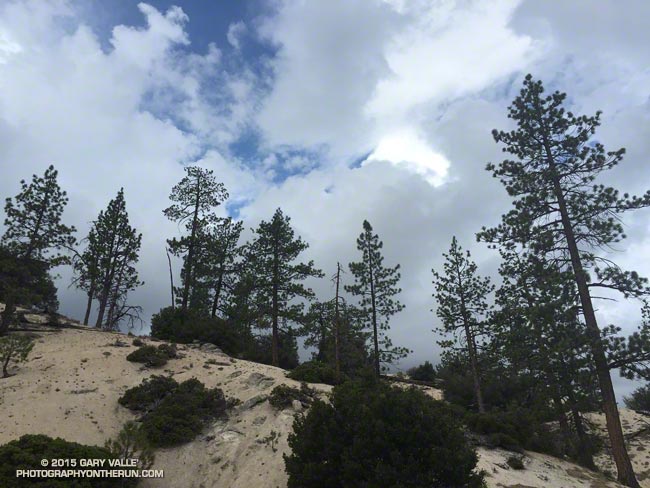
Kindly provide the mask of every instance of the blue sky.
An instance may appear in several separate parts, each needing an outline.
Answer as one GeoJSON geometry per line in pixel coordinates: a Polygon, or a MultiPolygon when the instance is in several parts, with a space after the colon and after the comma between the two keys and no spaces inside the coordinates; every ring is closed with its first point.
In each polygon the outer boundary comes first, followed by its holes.
{"type": "MultiPolygon", "coordinates": [[[[183,175],[183,164],[197,164],[214,170],[232,195],[224,209],[253,228],[280,206],[310,247],[305,254],[330,276],[337,263],[358,260],[355,241],[366,218],[383,239],[387,265],[401,263],[404,311],[392,321],[392,341],[415,351],[400,367],[439,358],[430,269],[439,269],[453,235],[473,254],[483,274],[496,276],[499,255],[474,242],[480,226],[496,224],[509,203],[503,187],[484,170],[486,162],[502,160],[500,148],[492,141],[491,130],[509,128],[506,109],[529,71],[549,88],[565,91],[576,114],[604,110],[598,138],[608,149],[627,148],[626,159],[607,181],[630,193],[643,193],[650,178],[647,156],[650,151],[650,33],[642,19],[650,18],[650,2],[632,0],[625,10],[615,0],[542,2],[536,0],[446,1],[394,0],[270,1],[153,1],[141,4],[125,0],[8,0],[0,4],[0,197],[16,194],[19,181],[55,163],[70,200],[65,219],[85,235],[92,220],[123,185],[132,220],[144,237],[139,270],[146,285],[132,295],[148,317],[168,303],[164,241],[179,231],[161,215],[171,188],[183,175]]],[[[650,276],[650,263],[636,258],[650,252],[649,214],[641,212],[626,219],[628,239],[614,257],[623,266],[650,276]]],[[[599,320],[632,330],[640,320],[640,306],[633,302],[599,303],[599,320]]],[[[85,297],[67,285],[71,276],[63,269],[59,286],[63,313],[81,316],[85,297]]],[[[310,282],[321,300],[333,294],[329,281],[310,282]]],[[[630,384],[620,381],[620,392],[629,391],[630,384]]]]}

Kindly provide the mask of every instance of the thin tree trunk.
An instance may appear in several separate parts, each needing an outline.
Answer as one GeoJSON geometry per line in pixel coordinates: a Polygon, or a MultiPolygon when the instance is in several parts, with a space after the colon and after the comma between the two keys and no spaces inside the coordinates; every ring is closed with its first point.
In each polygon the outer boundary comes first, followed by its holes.
{"type": "Polygon", "coordinates": [[[12,356],[13,352],[13,350],[9,350],[6,354],[2,369],[3,373],[3,378],[6,378],[10,376],[8,372],[8,365],[12,356]]]}
{"type": "Polygon", "coordinates": [[[278,317],[279,313],[278,296],[279,290],[278,261],[277,248],[274,252],[273,286],[272,295],[272,366],[279,366],[279,351],[278,317]]]}
{"type": "Polygon", "coordinates": [[[198,230],[198,216],[201,192],[200,194],[200,177],[197,177],[196,194],[195,206],[192,224],[192,228],[187,257],[185,265],[185,280],[181,307],[183,312],[187,311],[190,287],[191,283],[194,254],[196,243],[195,243],[197,228],[198,230]]]}
{"type": "Polygon", "coordinates": [[[336,288],[335,305],[335,322],[334,327],[335,335],[334,333],[335,345],[335,361],[336,383],[340,383],[341,378],[340,363],[340,339],[339,296],[340,275],[340,271],[341,267],[339,262],[337,262],[336,288]]]}
{"type": "Polygon", "coordinates": [[[482,395],[477,356],[477,349],[474,335],[471,329],[469,313],[467,311],[463,285],[458,262],[456,262],[456,269],[458,284],[460,290],[461,308],[461,312],[463,321],[463,325],[466,335],[467,344],[470,360],[470,364],[474,386],[474,391],[477,403],[479,413],[485,413],[485,408],[482,395]]]}
{"type": "Polygon", "coordinates": [[[467,321],[464,326],[468,345],[468,351],[470,359],[470,364],[473,380],[475,397],[476,397],[478,409],[479,413],[485,413],[485,408],[482,395],[479,373],[475,340],[467,321]]]}
{"type": "Polygon", "coordinates": [[[549,385],[551,389],[551,396],[558,416],[558,420],[560,428],[560,431],[564,440],[567,445],[571,442],[571,430],[562,400],[556,384],[551,383],[551,378],[549,378],[547,373],[547,380],[549,381],[549,385]]]}
{"type": "Polygon", "coordinates": [[[111,242],[107,255],[107,261],[103,273],[102,287],[100,291],[99,302],[100,302],[98,314],[95,326],[97,328],[101,328],[107,304],[108,296],[111,289],[115,271],[115,264],[118,243],[116,242],[117,234],[117,216],[115,216],[112,222],[111,229],[112,231],[111,242]]]}
{"type": "Polygon", "coordinates": [[[631,488],[640,488],[633,469],[625,444],[624,437],[609,368],[587,283],[586,273],[583,268],[572,225],[565,200],[548,141],[544,138],[547,160],[553,172],[552,176],[555,196],[557,199],[564,231],[582,307],[587,333],[598,378],[603,401],[603,407],[613,456],[617,469],[619,482],[631,488]]]}
{"type": "Polygon", "coordinates": [[[373,331],[374,345],[374,359],[375,373],[377,378],[380,378],[380,362],[378,340],[378,331],[376,309],[376,304],[375,287],[373,269],[372,254],[372,250],[370,247],[370,242],[368,239],[368,250],[369,262],[368,266],[371,297],[373,331]]]}
{"type": "Polygon", "coordinates": [[[215,294],[212,306],[211,316],[214,318],[218,309],[218,305],[223,284],[223,278],[224,272],[223,265],[224,267],[223,261],[220,266],[219,274],[217,282],[215,289],[215,294]]]}
{"type": "Polygon", "coordinates": [[[116,329],[115,316],[115,311],[119,297],[120,289],[124,276],[125,262],[127,258],[125,254],[124,261],[121,265],[117,280],[109,297],[110,303],[108,314],[107,321],[106,320],[107,329],[112,330],[116,329]]]}
{"type": "Polygon", "coordinates": [[[171,306],[174,310],[175,306],[174,285],[173,280],[172,266],[170,257],[168,249],[166,247],[166,253],[168,261],[170,278],[171,290],[171,306]]]}
{"type": "Polygon", "coordinates": [[[90,285],[89,292],[88,290],[87,297],[88,295],[86,310],[83,322],[83,325],[88,325],[88,323],[92,307],[92,303],[94,296],[95,289],[95,285],[94,280],[93,280],[90,285]]]}
{"type": "Polygon", "coordinates": [[[569,387],[567,392],[573,421],[578,439],[578,451],[577,456],[579,464],[592,470],[597,470],[594,462],[592,453],[593,449],[587,433],[584,427],[583,421],[580,412],[577,407],[577,402],[573,392],[569,387]]]}
{"type": "Polygon", "coordinates": [[[104,280],[103,287],[100,294],[99,301],[100,301],[98,313],[95,326],[97,328],[101,328],[103,323],[104,316],[106,309],[110,287],[111,285],[112,279],[108,278],[104,280]]]}

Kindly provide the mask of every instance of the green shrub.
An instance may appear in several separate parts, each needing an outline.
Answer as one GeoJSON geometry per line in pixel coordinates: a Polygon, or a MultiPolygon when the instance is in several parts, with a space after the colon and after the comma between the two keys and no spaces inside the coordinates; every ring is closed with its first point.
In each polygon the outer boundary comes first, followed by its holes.
{"type": "Polygon", "coordinates": [[[193,378],[178,385],[170,394],[166,396],[149,412],[142,419],[142,430],[153,447],[170,447],[188,442],[201,432],[206,423],[212,419],[224,416],[228,407],[228,403],[220,389],[208,389],[199,381],[193,378]]]}
{"type": "MultiPolygon", "coordinates": [[[[255,337],[250,341],[246,350],[243,354],[243,359],[265,364],[272,364],[272,337],[270,334],[255,337]]],[[[278,344],[279,348],[279,367],[286,369],[292,369],[297,367],[299,362],[297,342],[295,336],[292,334],[281,331],[279,334],[279,340],[278,344]]]]}
{"type": "Polygon", "coordinates": [[[303,381],[309,383],[317,383],[335,385],[336,383],[336,372],[334,368],[327,364],[322,362],[313,360],[302,363],[288,373],[286,377],[299,381],[303,381]]]}
{"type": "Polygon", "coordinates": [[[153,345],[145,345],[130,353],[126,358],[128,361],[142,363],[149,367],[160,367],[165,365],[169,359],[176,357],[176,349],[174,345],[161,344],[157,347],[153,345]]]}
{"type": "Polygon", "coordinates": [[[477,454],[468,443],[459,425],[450,414],[443,403],[432,399],[417,389],[402,390],[380,383],[350,381],[334,388],[330,405],[316,400],[306,416],[298,416],[294,423],[294,432],[288,436],[292,454],[284,456],[286,469],[289,475],[288,488],[376,487],[390,486],[411,487],[484,487],[482,474],[473,473],[477,463],[477,454]]]}
{"type": "Polygon", "coordinates": [[[650,384],[642,387],[637,388],[629,397],[624,398],[625,405],[630,409],[640,411],[650,412],[650,384]]]}
{"type": "Polygon", "coordinates": [[[15,322],[16,305],[42,310],[53,315],[58,308],[57,290],[49,273],[50,266],[43,260],[16,257],[16,250],[0,244],[0,301],[7,306],[0,315],[0,335],[4,335],[11,324],[15,322]]]}
{"type": "Polygon", "coordinates": [[[148,469],[153,465],[154,459],[154,454],[149,442],[144,433],[141,425],[134,421],[127,421],[115,439],[108,440],[105,444],[105,448],[110,452],[111,456],[120,459],[138,459],[138,470],[148,469]]]}
{"type": "Polygon", "coordinates": [[[429,361],[425,361],[424,363],[416,367],[414,367],[408,370],[407,373],[411,379],[418,381],[432,382],[437,379],[436,372],[434,367],[429,361]]]}
{"type": "Polygon", "coordinates": [[[508,465],[512,468],[516,470],[524,470],[525,468],[523,461],[523,457],[519,456],[512,455],[508,457],[506,461],[508,465]]]}
{"type": "Polygon", "coordinates": [[[164,343],[158,345],[158,350],[162,353],[166,355],[168,359],[174,359],[178,357],[176,344],[168,344],[164,343]]]}
{"type": "Polygon", "coordinates": [[[506,450],[519,453],[523,453],[523,449],[519,441],[510,436],[510,435],[499,432],[488,434],[486,438],[486,443],[488,447],[495,448],[499,447],[506,450]]]}
{"type": "Polygon", "coordinates": [[[128,389],[123,396],[118,399],[118,403],[127,408],[134,411],[141,411],[145,412],[152,409],[164,398],[176,390],[178,384],[173,378],[164,376],[154,375],[146,379],[138,386],[128,389]]]}
{"type": "Polygon", "coordinates": [[[249,346],[252,337],[247,329],[217,317],[213,317],[191,309],[184,312],[179,308],[166,307],[152,317],[151,326],[151,336],[160,339],[185,344],[195,341],[215,344],[228,354],[234,356],[242,354],[249,346]]]}
{"type": "Polygon", "coordinates": [[[133,338],[132,345],[133,345],[137,347],[140,347],[145,345],[145,342],[139,338],[135,338],[134,340],[133,338]]]}
{"type": "Polygon", "coordinates": [[[291,407],[294,400],[309,404],[313,402],[316,392],[310,388],[303,382],[300,389],[292,387],[282,384],[275,387],[271,392],[269,399],[269,403],[278,410],[282,410],[286,408],[291,407]]]}
{"type": "Polygon", "coordinates": [[[20,439],[12,441],[0,447],[0,486],[16,488],[38,487],[45,488],[113,488],[134,487],[138,483],[136,478],[119,479],[115,478],[92,478],[88,479],[80,478],[16,478],[16,469],[41,469],[41,459],[76,459],[78,468],[80,459],[112,459],[116,457],[106,448],[95,446],[89,446],[67,441],[60,438],[54,439],[44,435],[24,435],[20,439]]]}
{"type": "Polygon", "coordinates": [[[12,334],[4,337],[0,337],[0,363],[2,366],[3,379],[9,377],[8,367],[11,362],[16,363],[25,362],[34,345],[30,336],[12,334]]]}

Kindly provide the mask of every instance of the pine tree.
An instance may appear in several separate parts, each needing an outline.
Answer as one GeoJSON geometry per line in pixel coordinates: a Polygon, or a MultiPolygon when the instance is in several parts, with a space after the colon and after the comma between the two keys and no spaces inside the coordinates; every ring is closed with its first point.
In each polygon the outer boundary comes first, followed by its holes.
{"type": "Polygon", "coordinates": [[[127,305],[127,293],[142,285],[134,265],[138,260],[142,237],[129,223],[123,189],[120,189],[115,198],[110,201],[105,211],[101,211],[85,239],[86,247],[75,262],[76,277],[74,283],[86,292],[88,297],[84,323],[87,324],[90,315],[93,299],[98,301],[98,313],[95,326],[111,330],[118,329],[123,318],[136,319],[139,307],[127,305]]]}
{"type": "Polygon", "coordinates": [[[50,255],[51,250],[71,249],[76,241],[73,234],[76,230],[73,226],[67,226],[61,223],[61,218],[68,201],[66,194],[59,186],[57,180],[58,173],[52,165],[45,172],[44,177],[33,176],[30,185],[21,179],[21,192],[12,199],[7,197],[4,210],[6,215],[4,224],[7,228],[1,242],[13,251],[17,257],[45,261],[51,266],[68,263],[68,258],[58,253],[50,255]]]}
{"type": "Polygon", "coordinates": [[[347,303],[340,296],[338,308],[335,300],[323,302],[318,301],[311,304],[303,325],[300,335],[305,337],[304,343],[305,347],[313,347],[317,350],[312,354],[312,359],[328,364],[334,368],[336,382],[340,384],[343,373],[352,379],[360,369],[369,365],[368,356],[366,350],[366,343],[369,335],[364,331],[363,314],[361,310],[347,303]]]}
{"type": "Polygon", "coordinates": [[[296,263],[298,256],[309,247],[300,237],[294,237],[295,233],[290,224],[290,219],[278,207],[270,222],[262,221],[254,231],[255,237],[245,251],[248,269],[248,276],[252,278],[253,297],[258,319],[258,326],[272,328],[272,365],[279,366],[279,344],[280,322],[302,322],[304,318],[304,304],[294,302],[298,298],[310,300],[314,297],[314,292],[300,282],[310,277],[322,277],[323,273],[314,267],[313,260],[306,263],[296,263]]]}
{"type": "Polygon", "coordinates": [[[90,230],[88,236],[81,242],[86,244],[86,247],[82,253],[76,255],[73,261],[73,267],[75,275],[72,282],[76,287],[86,292],[87,298],[85,316],[84,314],[83,324],[88,325],[89,320],[92,308],[92,303],[96,296],[100,276],[99,259],[101,255],[101,251],[94,226],[90,230]]]}
{"type": "MultiPolygon", "coordinates": [[[[468,355],[474,383],[474,392],[479,412],[484,414],[485,408],[482,395],[480,374],[478,362],[478,340],[485,330],[484,319],[488,310],[487,295],[492,292],[494,288],[489,278],[481,278],[476,274],[477,266],[470,258],[469,250],[465,254],[453,236],[449,252],[445,254],[444,273],[441,274],[432,269],[436,291],[434,295],[437,301],[437,315],[442,321],[441,333],[456,336],[460,330],[464,336],[464,348],[468,355]]],[[[453,347],[454,339],[439,342],[442,347],[453,347]]]]}
{"type": "Polygon", "coordinates": [[[212,171],[195,166],[185,167],[186,176],[176,185],[172,189],[169,199],[176,203],[162,211],[168,219],[183,225],[189,234],[179,239],[174,238],[168,241],[169,250],[176,256],[184,256],[183,269],[181,275],[183,283],[181,298],[181,305],[183,312],[187,310],[192,287],[195,285],[196,271],[195,267],[197,255],[201,254],[200,238],[205,235],[205,230],[216,218],[213,210],[229,197],[223,184],[216,181],[212,171]]]}
{"type": "Polygon", "coordinates": [[[650,191],[642,197],[621,196],[617,190],[594,182],[602,173],[615,167],[623,159],[624,149],[606,153],[603,145],[593,140],[593,136],[600,123],[600,111],[594,116],[576,116],[562,108],[567,94],[557,92],[545,97],[543,84],[527,75],[523,88],[510,107],[508,116],[517,123],[517,128],[509,132],[493,130],[494,141],[505,144],[504,151],[514,156],[516,160],[504,160],[500,165],[488,164],[487,169],[500,179],[513,199],[514,209],[507,213],[498,227],[484,230],[479,235],[480,240],[497,243],[512,242],[529,242],[533,252],[544,252],[561,267],[569,269],[576,284],[588,342],[598,377],[611,446],[620,482],[631,487],[639,487],[626,449],[604,344],[594,311],[592,288],[605,287],[622,292],[624,296],[640,296],[647,292],[646,281],[633,272],[625,272],[600,256],[599,252],[625,237],[619,215],[626,211],[650,206],[650,191]],[[592,281],[588,270],[592,269],[597,281],[592,281]]]}
{"type": "Polygon", "coordinates": [[[402,347],[394,347],[386,333],[390,330],[389,318],[402,310],[404,306],[394,297],[402,291],[397,285],[401,277],[399,264],[392,268],[384,267],[381,252],[384,243],[379,240],[378,235],[373,233],[372,225],[365,219],[363,225],[363,231],[357,240],[357,248],[362,254],[362,261],[349,263],[349,269],[354,277],[355,283],[344,287],[346,291],[360,298],[360,307],[363,311],[365,324],[372,332],[374,368],[377,378],[381,373],[381,363],[391,363],[404,357],[408,354],[408,350],[402,347]]]}
{"type": "MultiPolygon", "coordinates": [[[[3,298],[5,306],[0,323],[0,335],[4,334],[12,321],[17,301],[22,301],[24,305],[32,304],[27,302],[39,302],[44,296],[29,289],[36,283],[52,282],[47,275],[50,268],[69,263],[69,258],[59,251],[71,249],[75,243],[74,233],[76,228],[61,223],[61,218],[68,201],[66,194],[59,186],[57,180],[58,172],[51,165],[42,177],[33,174],[31,183],[21,180],[21,192],[13,198],[7,198],[4,209],[6,230],[0,244],[6,253],[3,260],[9,267],[1,273],[6,281],[0,288],[4,289],[3,298]],[[9,264],[10,256],[14,264],[9,264]]],[[[51,302],[51,287],[47,286],[47,301],[51,302]]]]}
{"type": "Polygon", "coordinates": [[[201,231],[198,241],[200,251],[195,262],[195,282],[192,292],[193,309],[196,306],[203,309],[213,317],[216,317],[218,312],[223,316],[231,297],[239,272],[239,263],[238,259],[241,254],[241,249],[238,244],[243,227],[243,222],[236,222],[229,218],[217,218],[214,223],[201,231]]]}
{"type": "Polygon", "coordinates": [[[571,413],[578,444],[571,452],[583,466],[594,469],[593,448],[584,427],[581,413],[597,407],[594,396],[596,378],[594,374],[584,333],[584,326],[578,321],[575,284],[568,273],[524,250],[517,252],[510,247],[500,249],[503,260],[499,271],[504,281],[496,294],[496,303],[500,308],[493,314],[490,324],[493,347],[501,358],[507,358],[515,371],[526,371],[533,380],[532,385],[535,391],[530,393],[554,405],[558,421],[567,446],[573,445],[573,437],[567,413],[571,413]]]}

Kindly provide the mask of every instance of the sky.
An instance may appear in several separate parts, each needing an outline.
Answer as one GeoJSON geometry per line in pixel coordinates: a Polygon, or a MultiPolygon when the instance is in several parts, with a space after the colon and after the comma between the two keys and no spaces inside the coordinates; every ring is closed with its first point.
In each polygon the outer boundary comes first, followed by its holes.
{"type": "MultiPolygon", "coordinates": [[[[16,195],[20,182],[54,164],[70,200],[63,221],[77,226],[79,239],[87,234],[90,223],[123,186],[132,224],[144,235],[139,270],[146,284],[131,295],[132,303],[142,305],[146,319],[170,302],[164,239],[179,235],[179,228],[162,215],[172,186],[182,178],[184,165],[195,164],[213,170],[232,196],[218,211],[244,221],[247,233],[280,206],[310,248],[303,254],[330,276],[337,264],[358,260],[355,241],[366,218],[384,243],[385,265],[401,264],[404,311],[392,319],[392,341],[414,352],[398,366],[402,370],[426,360],[439,361],[431,269],[440,269],[453,235],[471,252],[482,274],[496,276],[499,254],[476,242],[475,234],[484,226],[496,225],[510,204],[505,191],[484,167],[504,158],[490,131],[512,127],[506,112],[527,73],[543,80],[547,89],[568,92],[567,104],[576,113],[604,112],[596,138],[611,150],[626,147],[625,161],[607,176],[607,183],[631,193],[643,193],[650,185],[650,29],[650,3],[644,0],[628,0],[624,9],[616,0],[573,0],[569,2],[541,2],[534,0],[329,0],[325,1],[243,0],[238,2],[97,0],[0,0],[0,198],[16,195]]],[[[628,239],[610,253],[620,265],[650,277],[650,211],[644,210],[624,217],[628,239]]],[[[598,321],[632,331],[640,321],[640,303],[620,300],[598,302],[598,321]]],[[[70,287],[70,270],[61,269],[58,284],[62,313],[79,318],[84,315],[84,294],[70,287]]],[[[332,298],[334,290],[326,279],[310,283],[320,299],[332,298]]],[[[636,385],[616,377],[618,399],[636,385]]]]}

